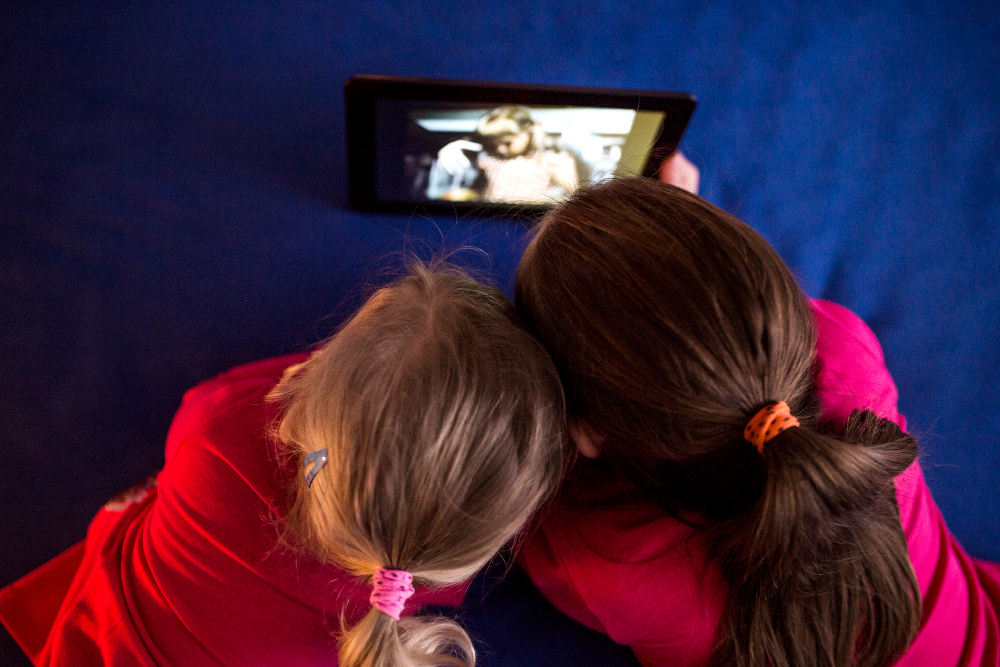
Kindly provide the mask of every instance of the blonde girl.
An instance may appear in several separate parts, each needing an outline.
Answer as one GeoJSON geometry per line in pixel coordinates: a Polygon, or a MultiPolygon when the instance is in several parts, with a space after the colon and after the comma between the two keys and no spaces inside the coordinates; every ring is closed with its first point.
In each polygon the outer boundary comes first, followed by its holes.
{"type": "Polygon", "coordinates": [[[545,133],[526,107],[514,105],[502,105],[491,110],[478,119],[474,141],[462,139],[449,143],[440,150],[430,176],[431,185],[426,193],[429,198],[456,201],[481,201],[503,203],[538,204],[549,203],[572,193],[579,185],[576,161],[570,153],[554,150],[545,146],[545,133]],[[466,155],[466,151],[475,154],[474,162],[466,155]]]}
{"type": "Polygon", "coordinates": [[[523,328],[503,294],[452,270],[417,268],[410,275],[380,290],[331,338],[312,354],[283,357],[238,367],[188,391],[167,439],[165,467],[157,476],[108,504],[93,520],[86,540],[1,593],[0,616],[37,665],[309,665],[338,663],[344,666],[474,665],[476,651],[459,624],[441,616],[413,616],[424,604],[459,604],[469,578],[511,539],[559,482],[563,465],[564,407],[558,377],[545,351],[523,328]]]}

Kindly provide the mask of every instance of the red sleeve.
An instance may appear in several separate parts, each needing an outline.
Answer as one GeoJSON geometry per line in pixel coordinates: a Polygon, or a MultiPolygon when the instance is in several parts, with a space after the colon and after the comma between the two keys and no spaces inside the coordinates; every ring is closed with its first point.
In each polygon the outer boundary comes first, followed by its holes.
{"type": "Polygon", "coordinates": [[[0,619],[21,648],[35,664],[39,664],[42,651],[59,615],[60,607],[73,582],[84,556],[85,543],[81,541],[40,567],[0,590],[0,619]]]}
{"type": "Polygon", "coordinates": [[[171,423],[165,446],[165,463],[169,462],[175,454],[180,443],[190,433],[199,431],[208,419],[227,406],[236,403],[234,392],[242,385],[245,391],[252,391],[258,388],[260,379],[278,379],[287,367],[305,361],[308,357],[308,353],[298,353],[254,362],[235,367],[199,384],[185,392],[180,406],[171,423]]]}

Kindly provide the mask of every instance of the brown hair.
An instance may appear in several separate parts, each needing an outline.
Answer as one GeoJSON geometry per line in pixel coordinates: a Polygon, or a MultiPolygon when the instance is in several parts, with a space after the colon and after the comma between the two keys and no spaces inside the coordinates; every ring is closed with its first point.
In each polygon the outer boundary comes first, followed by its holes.
{"type": "MultiPolygon", "coordinates": [[[[376,292],[351,320],[300,367],[291,369],[270,396],[284,404],[284,415],[275,433],[295,459],[325,447],[330,457],[309,488],[299,474],[286,524],[291,539],[316,556],[369,579],[377,567],[411,571],[415,586],[443,586],[466,581],[509,540],[560,482],[564,459],[564,403],[557,373],[543,348],[521,325],[510,302],[495,288],[484,286],[453,269],[415,267],[412,274],[376,292]]],[[[476,655],[466,632],[453,621],[439,617],[409,617],[398,622],[374,608],[357,624],[343,633],[338,656],[343,666],[474,665],[476,655]]]]}
{"type": "Polygon", "coordinates": [[[727,602],[714,656],[715,664],[781,667],[804,665],[884,665],[906,649],[919,628],[920,598],[900,524],[892,479],[916,459],[916,441],[870,413],[855,412],[842,434],[817,428],[817,403],[811,372],[816,336],[807,301],[777,253],[750,227],[694,195],[650,179],[621,179],[581,191],[544,217],[517,270],[516,301],[519,311],[551,353],[565,385],[570,416],[585,420],[602,438],[606,459],[676,517],[696,512],[714,538],[714,556],[728,585],[727,602]],[[768,441],[762,456],[742,438],[744,425],[762,406],[784,399],[802,424],[768,441]]]}

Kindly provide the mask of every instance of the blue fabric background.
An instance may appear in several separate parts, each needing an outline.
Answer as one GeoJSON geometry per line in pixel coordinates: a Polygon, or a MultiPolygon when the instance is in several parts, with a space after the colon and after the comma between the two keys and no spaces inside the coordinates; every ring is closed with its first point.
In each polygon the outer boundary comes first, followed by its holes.
{"type": "MultiPolygon", "coordinates": [[[[302,348],[322,337],[409,253],[425,256],[472,244],[485,250],[455,255],[509,289],[527,228],[513,221],[357,214],[346,209],[342,84],[352,74],[364,73],[684,90],[701,100],[681,148],[702,170],[702,195],[760,229],[793,267],[809,295],[837,300],[859,313],[880,336],[912,430],[921,436],[928,479],[951,528],[973,555],[1000,560],[1000,345],[1000,140],[1000,21],[992,4],[830,0],[813,3],[674,2],[331,2],[38,2],[3,3],[0,18],[0,586],[9,583],[83,537],[89,518],[108,497],[161,466],[163,436],[184,389],[237,363],[302,348]]],[[[628,654],[557,616],[516,575],[481,607],[470,603],[466,620],[488,646],[485,664],[588,664],[628,664],[628,654]]],[[[2,662],[16,663],[17,650],[4,632],[2,662]]]]}

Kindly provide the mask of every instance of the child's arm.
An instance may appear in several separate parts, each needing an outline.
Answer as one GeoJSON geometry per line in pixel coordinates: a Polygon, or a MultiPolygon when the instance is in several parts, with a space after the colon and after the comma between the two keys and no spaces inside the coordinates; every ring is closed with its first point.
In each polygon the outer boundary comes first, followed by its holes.
{"type": "Polygon", "coordinates": [[[483,150],[482,144],[468,140],[460,139],[447,144],[439,150],[437,157],[437,162],[440,168],[452,174],[460,174],[466,170],[472,168],[472,162],[466,154],[465,151],[477,153],[483,150]]]}
{"type": "Polygon", "coordinates": [[[578,180],[576,168],[576,162],[570,153],[547,151],[546,160],[549,164],[550,180],[550,184],[554,185],[560,188],[567,194],[572,194],[578,187],[578,180]]]}
{"type": "Polygon", "coordinates": [[[466,151],[477,155],[482,149],[482,144],[462,139],[451,142],[440,149],[428,175],[428,182],[424,195],[429,199],[440,199],[454,201],[468,201],[478,199],[479,193],[475,191],[474,183],[481,174],[479,168],[475,166],[466,151]]]}

